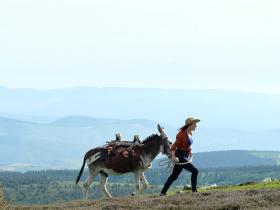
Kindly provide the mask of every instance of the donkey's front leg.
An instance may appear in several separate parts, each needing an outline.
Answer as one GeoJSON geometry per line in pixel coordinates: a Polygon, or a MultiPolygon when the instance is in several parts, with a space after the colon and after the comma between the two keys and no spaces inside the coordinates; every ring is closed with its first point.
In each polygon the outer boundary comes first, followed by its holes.
{"type": "Polygon", "coordinates": [[[148,188],[148,182],[144,174],[144,172],[141,172],[140,177],[141,182],[142,186],[140,191],[142,192],[144,190],[148,188]]]}
{"type": "Polygon", "coordinates": [[[135,192],[132,193],[132,195],[139,195],[140,187],[140,172],[136,171],[134,174],[135,182],[135,192]]]}

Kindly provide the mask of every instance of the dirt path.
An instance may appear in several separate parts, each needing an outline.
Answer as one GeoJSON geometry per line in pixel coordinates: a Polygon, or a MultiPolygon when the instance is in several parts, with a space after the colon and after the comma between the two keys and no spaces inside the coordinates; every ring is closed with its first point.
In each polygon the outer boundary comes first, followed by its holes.
{"type": "Polygon", "coordinates": [[[278,190],[264,190],[230,191],[224,191],[218,190],[194,193],[184,193],[162,197],[155,195],[135,197],[127,197],[108,199],[101,199],[94,201],[76,201],[61,203],[50,205],[10,206],[12,207],[9,209],[24,210],[47,210],[45,209],[62,210],[68,209],[75,210],[132,210],[136,209],[140,210],[144,209],[173,210],[188,209],[211,210],[226,210],[249,209],[255,209],[259,210],[268,209],[280,210],[280,189],[278,190]]]}

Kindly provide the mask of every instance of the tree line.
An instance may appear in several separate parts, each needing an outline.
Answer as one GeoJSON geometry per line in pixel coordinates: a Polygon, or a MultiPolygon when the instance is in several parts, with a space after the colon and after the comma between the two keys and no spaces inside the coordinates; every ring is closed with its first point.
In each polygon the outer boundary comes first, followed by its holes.
{"type": "MultiPolygon", "coordinates": [[[[64,201],[77,200],[82,198],[82,189],[81,184],[86,178],[89,173],[85,171],[78,186],[75,185],[75,180],[79,170],[44,170],[42,171],[31,171],[23,173],[17,172],[0,172],[0,186],[2,186],[6,198],[11,202],[15,202],[18,204],[45,204],[64,201]]],[[[252,166],[248,167],[235,167],[217,168],[199,169],[198,184],[200,187],[214,184],[219,185],[232,185],[254,181],[260,181],[265,178],[280,179],[280,166],[252,166]]],[[[108,189],[113,196],[119,196],[130,195],[130,193],[134,191],[134,178],[132,173],[120,176],[109,176],[108,185],[108,189]]],[[[148,194],[159,193],[163,185],[170,173],[168,168],[163,167],[153,168],[144,173],[150,185],[144,193],[148,194]]],[[[190,185],[190,174],[185,171],[179,177],[172,186],[174,191],[182,189],[187,185],[190,185]]],[[[99,189],[99,177],[97,177],[94,182],[90,190],[90,198],[93,199],[100,198],[101,192],[99,189]]]]}

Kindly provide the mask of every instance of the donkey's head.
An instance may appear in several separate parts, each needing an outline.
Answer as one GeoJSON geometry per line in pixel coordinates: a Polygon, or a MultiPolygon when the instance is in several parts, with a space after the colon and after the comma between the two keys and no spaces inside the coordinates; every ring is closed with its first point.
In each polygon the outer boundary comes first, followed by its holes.
{"type": "Polygon", "coordinates": [[[170,142],[163,128],[164,127],[161,127],[158,123],[157,128],[158,126],[158,130],[160,134],[161,139],[161,143],[160,152],[162,152],[162,154],[169,156],[171,155],[171,152],[170,147],[172,143],[173,142],[170,142]]]}

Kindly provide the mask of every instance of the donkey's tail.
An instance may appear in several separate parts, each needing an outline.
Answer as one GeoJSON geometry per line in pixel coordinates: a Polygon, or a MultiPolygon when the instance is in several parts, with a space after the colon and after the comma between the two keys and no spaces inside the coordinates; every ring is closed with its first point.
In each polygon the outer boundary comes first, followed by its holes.
{"type": "Polygon", "coordinates": [[[83,172],[86,160],[86,156],[85,155],[83,162],[83,164],[80,170],[78,177],[76,179],[76,185],[77,185],[83,172]]]}

